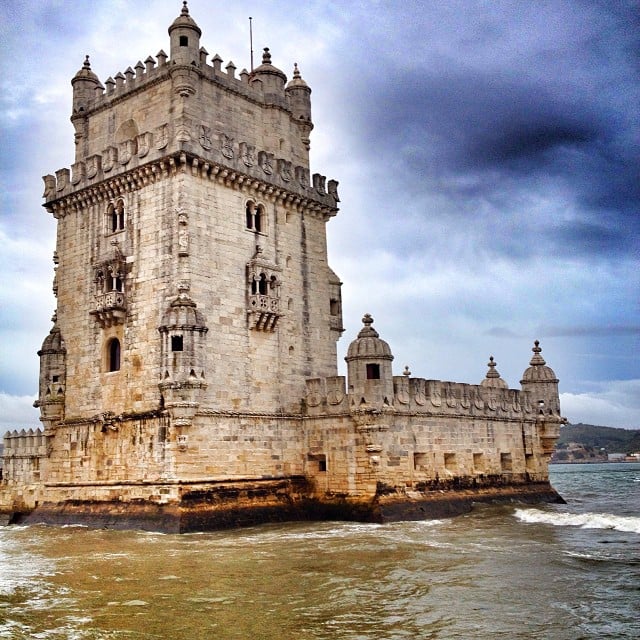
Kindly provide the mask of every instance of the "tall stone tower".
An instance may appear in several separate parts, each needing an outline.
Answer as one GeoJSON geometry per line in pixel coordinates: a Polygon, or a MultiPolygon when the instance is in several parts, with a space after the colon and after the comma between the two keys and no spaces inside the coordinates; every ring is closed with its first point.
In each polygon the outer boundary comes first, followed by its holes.
{"type": "Polygon", "coordinates": [[[327,264],[325,223],[337,212],[337,183],[310,173],[311,92],[296,67],[291,81],[271,63],[270,51],[265,49],[261,66],[236,78],[236,67],[215,56],[208,65],[206,50],[200,46],[201,30],[189,14],[187,3],[169,28],[170,56],[162,51],[105,81],[106,91],[86,61],[72,81],[76,154],[71,173],[64,169],[44,178],[46,207],[58,220],[56,285],[57,303],[56,339],[43,347],[39,405],[49,431],[56,420],[91,421],[102,415],[144,414],[164,409],[176,426],[189,426],[199,411],[299,412],[307,376],[336,374],[336,342],[342,332],[340,282],[327,264]],[[53,397],[50,390],[54,377],[59,384],[53,397]],[[52,356],[52,342],[62,347],[52,356]]]}

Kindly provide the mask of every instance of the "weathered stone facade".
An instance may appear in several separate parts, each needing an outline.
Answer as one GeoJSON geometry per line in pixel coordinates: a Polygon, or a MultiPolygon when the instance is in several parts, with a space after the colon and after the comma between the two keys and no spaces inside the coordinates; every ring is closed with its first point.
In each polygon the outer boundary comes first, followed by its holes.
{"type": "Polygon", "coordinates": [[[295,66],[291,82],[272,63],[268,48],[259,67],[236,77],[234,65],[214,56],[210,64],[186,5],[169,29],[170,56],[161,51],[101,84],[87,60],[72,81],[76,154],[74,166],[44,177],[46,209],[57,219],[54,290],[58,301],[52,329],[42,346],[38,405],[44,430],[6,434],[0,505],[5,512],[30,513],[31,520],[95,522],[172,530],[205,529],[278,518],[345,517],[376,521],[385,517],[423,517],[457,501],[518,496],[531,499],[557,497],[548,483],[547,464],[561,422],[556,374],[544,364],[537,342],[520,390],[508,389],[490,360],[488,376],[479,386],[393,375],[390,345],[380,339],[369,316],[347,352],[348,379],[337,375],[337,341],[342,332],[341,282],[328,265],[325,225],[338,211],[337,182],[310,172],[311,92],[295,66]]]}

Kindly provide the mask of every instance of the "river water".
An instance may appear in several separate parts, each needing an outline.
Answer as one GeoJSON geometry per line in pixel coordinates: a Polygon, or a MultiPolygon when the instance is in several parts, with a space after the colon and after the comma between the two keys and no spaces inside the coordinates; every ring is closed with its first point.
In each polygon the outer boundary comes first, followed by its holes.
{"type": "Polygon", "coordinates": [[[567,505],[524,505],[478,506],[469,514],[452,519],[379,525],[347,523],[292,523],[205,534],[176,535],[36,526],[0,528],[0,638],[72,639],[361,640],[444,639],[637,639],[640,634],[640,464],[552,465],[552,482],[567,501],[567,505]]]}

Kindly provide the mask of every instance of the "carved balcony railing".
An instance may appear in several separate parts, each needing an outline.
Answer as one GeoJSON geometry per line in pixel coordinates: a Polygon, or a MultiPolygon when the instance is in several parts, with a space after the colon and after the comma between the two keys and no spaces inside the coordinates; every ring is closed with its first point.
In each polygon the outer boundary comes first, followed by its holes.
{"type": "Polygon", "coordinates": [[[90,313],[92,314],[103,328],[123,323],[126,317],[127,308],[125,292],[117,291],[109,291],[111,292],[95,295],[96,305],[96,309],[90,313]]]}
{"type": "Polygon", "coordinates": [[[276,297],[264,294],[250,294],[248,302],[248,313],[250,328],[263,331],[274,331],[278,320],[281,316],[280,309],[280,300],[276,297]]]}

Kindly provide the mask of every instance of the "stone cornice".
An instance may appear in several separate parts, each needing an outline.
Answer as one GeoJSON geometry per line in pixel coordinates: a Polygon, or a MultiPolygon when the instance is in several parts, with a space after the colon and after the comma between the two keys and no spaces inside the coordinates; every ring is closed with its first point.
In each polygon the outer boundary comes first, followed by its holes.
{"type": "Polygon", "coordinates": [[[315,187],[305,187],[298,181],[292,182],[291,187],[276,186],[268,181],[241,171],[235,170],[223,164],[207,160],[196,154],[183,151],[178,151],[115,176],[103,179],[91,185],[66,193],[57,198],[53,197],[44,204],[45,208],[57,218],[92,205],[109,200],[141,188],[147,185],[188,170],[195,176],[216,180],[221,184],[282,204],[293,209],[316,212],[327,219],[337,214],[336,198],[324,192],[323,188],[324,176],[314,175],[315,187]]]}

